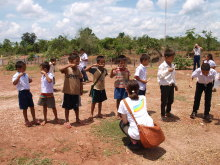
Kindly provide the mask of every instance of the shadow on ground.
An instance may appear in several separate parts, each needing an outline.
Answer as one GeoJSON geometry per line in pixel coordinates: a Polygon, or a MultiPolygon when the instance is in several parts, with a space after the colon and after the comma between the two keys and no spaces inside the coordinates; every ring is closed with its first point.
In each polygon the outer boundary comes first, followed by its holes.
{"type": "MultiPolygon", "coordinates": [[[[161,158],[166,152],[166,150],[165,149],[161,147],[149,148],[145,148],[141,147],[140,149],[136,150],[131,150],[133,153],[144,157],[146,159],[150,160],[155,161],[161,158]]],[[[127,146],[130,142],[129,138],[127,137],[123,137],[122,140],[125,146],[127,146]]]]}

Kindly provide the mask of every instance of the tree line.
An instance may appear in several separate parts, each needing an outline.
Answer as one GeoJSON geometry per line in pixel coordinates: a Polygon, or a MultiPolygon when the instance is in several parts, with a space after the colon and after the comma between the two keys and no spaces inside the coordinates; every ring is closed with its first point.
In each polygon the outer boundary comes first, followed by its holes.
{"type": "Polygon", "coordinates": [[[150,37],[147,34],[140,37],[134,37],[127,35],[123,32],[119,33],[117,37],[113,38],[107,37],[103,39],[99,39],[93,32],[89,27],[85,28],[79,29],[78,33],[76,37],[71,39],[64,35],[60,35],[56,38],[50,40],[38,39],[35,33],[31,33],[27,32],[22,35],[20,42],[12,42],[8,39],[4,39],[4,40],[0,45],[0,55],[6,56],[19,55],[41,54],[47,58],[59,58],[64,55],[69,54],[74,50],[78,50],[83,47],[89,55],[94,55],[101,54],[105,55],[111,58],[125,53],[136,53],[134,54],[148,53],[153,50],[154,50],[160,53],[162,49],[167,46],[174,48],[177,51],[182,51],[191,52],[195,43],[197,43],[202,46],[204,50],[208,51],[213,50],[220,50],[220,43],[211,31],[203,31],[199,34],[195,33],[195,28],[187,30],[183,36],[172,37],[167,35],[166,38],[158,39],[150,37]]]}

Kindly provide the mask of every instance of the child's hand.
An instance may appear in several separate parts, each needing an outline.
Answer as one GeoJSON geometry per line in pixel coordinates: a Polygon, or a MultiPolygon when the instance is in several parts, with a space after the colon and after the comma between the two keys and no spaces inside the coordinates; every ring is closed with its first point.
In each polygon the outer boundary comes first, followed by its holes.
{"type": "Polygon", "coordinates": [[[21,77],[26,73],[22,72],[17,76],[21,77]]]}
{"type": "Polygon", "coordinates": [[[177,90],[178,92],[178,86],[176,85],[174,87],[176,92],[177,90]]]}
{"type": "Polygon", "coordinates": [[[41,71],[41,74],[45,75],[47,73],[45,71],[41,71]]]}
{"type": "Polygon", "coordinates": [[[76,64],[69,64],[69,67],[73,68],[77,66],[76,64]]]}
{"type": "Polygon", "coordinates": [[[174,68],[168,68],[169,73],[170,72],[173,72],[174,68]]]}

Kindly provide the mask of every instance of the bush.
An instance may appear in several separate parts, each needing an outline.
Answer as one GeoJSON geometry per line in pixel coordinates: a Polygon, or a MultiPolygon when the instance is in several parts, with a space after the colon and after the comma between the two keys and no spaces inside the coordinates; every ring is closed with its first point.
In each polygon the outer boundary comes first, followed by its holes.
{"type": "Polygon", "coordinates": [[[33,61],[35,59],[35,55],[32,53],[33,54],[29,54],[27,58],[28,61],[33,61]]]}
{"type": "Polygon", "coordinates": [[[174,64],[176,64],[176,69],[178,69],[182,70],[186,69],[191,66],[192,66],[193,62],[191,58],[187,58],[180,55],[176,55],[174,60],[174,64]]]}
{"type": "Polygon", "coordinates": [[[15,64],[11,59],[5,67],[6,70],[9,71],[13,71],[17,68],[15,68],[15,64]]]}

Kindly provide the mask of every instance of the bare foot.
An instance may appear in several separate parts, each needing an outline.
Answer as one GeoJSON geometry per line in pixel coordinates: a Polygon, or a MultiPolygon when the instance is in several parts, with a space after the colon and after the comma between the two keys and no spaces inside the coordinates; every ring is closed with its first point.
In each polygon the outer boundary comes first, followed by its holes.
{"type": "Polygon", "coordinates": [[[79,119],[77,119],[76,122],[78,124],[85,124],[79,119]]]}
{"type": "Polygon", "coordinates": [[[34,125],[40,125],[42,123],[37,119],[33,120],[31,123],[34,125]]]}
{"type": "Polygon", "coordinates": [[[103,115],[102,114],[98,114],[97,117],[98,118],[103,118],[103,115]]]}
{"type": "Polygon", "coordinates": [[[41,126],[44,126],[47,122],[48,121],[43,121],[42,123],[41,121],[41,126]]]}
{"type": "Polygon", "coordinates": [[[57,118],[56,117],[53,121],[54,124],[61,124],[61,121],[57,118]]]}
{"type": "Polygon", "coordinates": [[[87,119],[90,121],[93,121],[93,115],[89,115],[91,116],[87,119]]]}
{"type": "Polygon", "coordinates": [[[68,129],[72,128],[71,124],[69,122],[65,122],[67,123],[64,123],[64,126],[68,129]]]}
{"type": "Polygon", "coordinates": [[[27,121],[26,120],[24,125],[27,127],[31,127],[32,126],[31,122],[27,121]]]}

